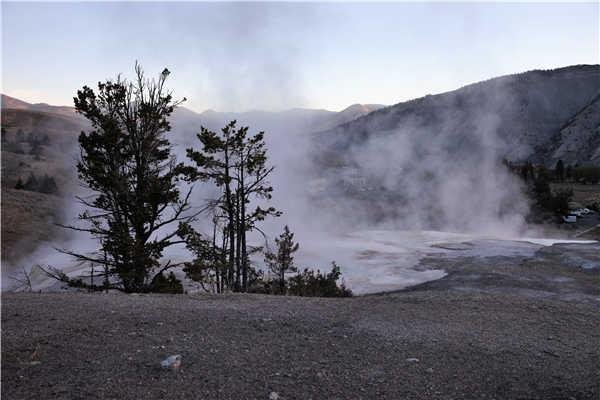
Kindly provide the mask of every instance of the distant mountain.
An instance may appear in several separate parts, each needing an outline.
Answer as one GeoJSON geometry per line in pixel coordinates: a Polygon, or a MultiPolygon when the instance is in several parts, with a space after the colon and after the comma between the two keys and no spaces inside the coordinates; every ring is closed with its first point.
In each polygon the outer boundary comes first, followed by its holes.
{"type": "MultiPolygon", "coordinates": [[[[237,120],[240,125],[248,125],[255,130],[262,130],[267,132],[284,130],[288,133],[308,133],[332,128],[340,124],[348,122],[385,106],[376,104],[354,104],[339,112],[320,109],[308,109],[298,108],[274,112],[261,110],[242,112],[220,112],[209,110],[198,113],[184,107],[178,107],[173,114],[171,121],[179,136],[196,133],[202,125],[214,130],[219,129],[232,120],[237,120]]],[[[87,124],[85,118],[75,112],[74,107],[60,106],[54,106],[43,103],[32,104],[3,94],[1,98],[3,125],[10,130],[16,128],[27,130],[52,131],[58,130],[64,135],[75,134],[75,138],[79,134],[81,126],[87,124]]]]}
{"type": "Polygon", "coordinates": [[[593,164],[600,165],[600,141],[599,137],[600,115],[600,65],[579,65],[552,70],[539,70],[501,77],[469,85],[454,91],[425,97],[383,108],[319,134],[319,148],[323,145],[336,152],[343,152],[374,138],[408,133],[412,136],[418,136],[420,142],[434,144],[442,135],[447,148],[439,150],[468,152],[478,150],[469,145],[485,136],[489,146],[493,145],[498,156],[517,162],[529,161],[553,165],[560,158],[564,157],[567,163],[593,164]]]}
{"type": "Polygon", "coordinates": [[[4,110],[4,108],[11,109],[30,109],[32,105],[31,104],[15,98],[2,94],[1,97],[1,106],[4,110]]]}
{"type": "Polygon", "coordinates": [[[2,94],[1,97],[1,109],[13,109],[33,111],[51,113],[55,114],[59,114],[70,117],[75,116],[79,117],[76,113],[74,107],[62,106],[55,106],[49,105],[45,103],[39,103],[31,104],[15,98],[2,94]]]}
{"type": "Polygon", "coordinates": [[[237,120],[240,125],[248,125],[254,130],[260,130],[270,133],[284,132],[288,135],[292,134],[309,133],[322,130],[330,129],[340,124],[352,121],[385,106],[374,104],[365,105],[354,104],[343,110],[338,112],[320,109],[310,109],[298,108],[274,112],[270,111],[222,112],[208,110],[201,113],[196,113],[184,107],[178,108],[173,116],[173,126],[178,130],[189,129],[196,133],[201,125],[213,130],[221,128],[231,120],[237,120]]]}

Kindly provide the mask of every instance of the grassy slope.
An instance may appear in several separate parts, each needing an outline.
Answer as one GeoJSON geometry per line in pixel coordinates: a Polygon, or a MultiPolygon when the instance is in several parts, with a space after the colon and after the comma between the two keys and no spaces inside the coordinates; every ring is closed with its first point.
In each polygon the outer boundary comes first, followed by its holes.
{"type": "MultiPolygon", "coordinates": [[[[19,154],[9,151],[11,146],[2,146],[2,197],[1,201],[2,223],[1,229],[2,239],[2,260],[15,263],[35,249],[41,243],[51,241],[60,231],[53,225],[60,220],[66,197],[70,196],[70,189],[75,181],[75,174],[72,167],[72,151],[78,134],[85,126],[82,120],[78,117],[25,109],[2,109],[2,127],[7,130],[8,141],[14,143],[16,133],[20,128],[26,135],[30,132],[49,136],[50,142],[49,146],[44,146],[42,156],[38,159],[29,154],[19,154]],[[55,179],[60,192],[55,195],[13,189],[19,176],[24,182],[31,172],[39,178],[47,174],[55,179]]],[[[23,145],[25,152],[29,150],[29,146],[23,145]]]]}

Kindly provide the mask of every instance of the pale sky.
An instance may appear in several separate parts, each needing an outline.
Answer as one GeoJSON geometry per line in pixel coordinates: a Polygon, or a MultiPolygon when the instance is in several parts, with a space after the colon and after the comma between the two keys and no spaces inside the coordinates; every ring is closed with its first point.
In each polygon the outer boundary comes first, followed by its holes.
{"type": "Polygon", "coordinates": [[[77,89],[117,75],[132,76],[134,61],[139,60],[148,74],[157,75],[167,66],[172,72],[169,83],[177,98],[187,97],[186,107],[196,110],[239,111],[253,109],[275,110],[300,107],[340,110],[353,103],[374,103],[391,104],[429,94],[439,93],[491,77],[534,69],[547,69],[576,64],[599,64],[599,7],[597,2],[581,3],[388,3],[371,4],[351,3],[206,3],[186,2],[22,3],[2,2],[2,92],[29,102],[44,102],[57,105],[70,105],[77,89]]]}

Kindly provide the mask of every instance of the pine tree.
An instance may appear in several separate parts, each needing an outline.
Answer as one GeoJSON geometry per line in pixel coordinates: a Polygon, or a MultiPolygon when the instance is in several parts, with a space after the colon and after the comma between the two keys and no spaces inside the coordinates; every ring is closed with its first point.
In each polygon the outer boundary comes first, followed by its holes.
{"type": "Polygon", "coordinates": [[[35,160],[40,160],[40,157],[42,153],[42,148],[41,144],[37,141],[36,141],[32,143],[31,142],[30,155],[33,155],[35,160]]]}
{"type": "MultiPolygon", "coordinates": [[[[253,211],[246,207],[254,200],[271,200],[273,188],[268,181],[268,177],[275,168],[267,166],[266,147],[264,139],[264,132],[260,132],[251,137],[247,135],[248,127],[243,127],[238,130],[236,146],[235,178],[237,185],[236,191],[237,205],[238,256],[236,260],[237,271],[241,271],[241,287],[244,292],[248,289],[249,260],[246,240],[247,232],[254,230],[257,223],[264,220],[268,215],[277,217],[282,214],[273,207],[262,208],[258,205],[253,211]]],[[[238,272],[237,276],[239,280],[240,273],[238,272]]]]}
{"type": "Polygon", "coordinates": [[[277,276],[279,285],[280,294],[285,294],[285,273],[297,272],[297,268],[294,264],[294,254],[299,248],[299,244],[294,242],[294,234],[290,231],[288,226],[286,225],[283,232],[279,237],[275,239],[276,245],[276,252],[266,252],[265,257],[265,261],[271,272],[277,276]]]}
{"type": "Polygon", "coordinates": [[[235,289],[235,271],[236,211],[232,186],[232,177],[234,166],[235,128],[236,121],[232,121],[222,129],[220,135],[203,127],[197,137],[202,144],[202,150],[187,148],[187,156],[196,164],[196,168],[188,168],[187,172],[189,179],[194,180],[211,181],[223,190],[222,196],[212,205],[223,211],[227,220],[227,227],[226,225],[228,250],[227,269],[224,281],[229,288],[235,289]]]}
{"type": "Polygon", "coordinates": [[[39,187],[39,183],[36,177],[33,173],[30,173],[30,174],[23,187],[23,189],[30,191],[37,191],[39,187]]]}
{"type": "Polygon", "coordinates": [[[16,134],[16,141],[17,143],[24,142],[25,140],[25,135],[22,129],[18,129],[17,133],[16,134]]]}
{"type": "Polygon", "coordinates": [[[562,159],[559,159],[556,164],[555,171],[556,177],[560,182],[564,181],[565,173],[564,163],[563,163],[562,159]]]}
{"type": "Polygon", "coordinates": [[[19,177],[16,183],[14,188],[18,190],[23,190],[25,188],[21,178],[19,177]]]}
{"type": "Polygon", "coordinates": [[[267,180],[274,167],[266,167],[267,158],[263,131],[248,138],[248,127],[236,128],[236,121],[232,121],[218,133],[202,128],[197,136],[203,147],[199,150],[191,148],[187,149],[188,156],[197,166],[188,170],[188,175],[192,180],[199,179],[212,182],[218,187],[222,188],[222,194],[212,205],[222,210],[227,222],[225,228],[227,235],[227,262],[226,285],[236,291],[246,291],[248,286],[249,267],[246,235],[257,227],[257,223],[269,216],[279,216],[280,212],[271,207],[263,208],[258,206],[252,211],[247,206],[254,200],[269,200],[273,190],[267,180]]]}
{"type": "Polygon", "coordinates": [[[79,218],[87,227],[67,226],[72,229],[89,233],[100,242],[98,254],[107,255],[83,254],[72,251],[63,251],[80,259],[107,265],[109,274],[117,277],[122,289],[128,292],[153,291],[160,282],[163,291],[165,279],[162,273],[173,266],[168,263],[161,267],[159,261],[165,248],[181,241],[177,239],[180,224],[186,224],[194,220],[195,215],[189,213],[190,188],[185,196],[180,195],[177,183],[182,176],[183,166],[176,162],[166,135],[170,130],[169,117],[178,103],[164,86],[169,73],[166,68],[156,80],[147,79],[140,66],[136,64],[136,78],[131,83],[120,78],[99,83],[97,92],[86,86],[79,90],[74,99],[76,110],[90,121],[92,130],[79,135],[81,156],[77,166],[80,181],[96,194],[93,199],[78,197],[79,201],[88,208],[79,218]]]}
{"type": "Polygon", "coordinates": [[[39,192],[47,194],[53,194],[57,192],[58,188],[56,182],[54,178],[47,175],[44,175],[43,179],[42,179],[38,189],[39,192]]]}

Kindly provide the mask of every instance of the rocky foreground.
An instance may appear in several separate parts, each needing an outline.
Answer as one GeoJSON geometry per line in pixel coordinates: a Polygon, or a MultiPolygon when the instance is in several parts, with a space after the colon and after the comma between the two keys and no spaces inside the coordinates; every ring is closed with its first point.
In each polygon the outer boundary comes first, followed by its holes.
{"type": "Polygon", "coordinates": [[[600,399],[600,247],[596,245],[557,245],[541,249],[535,257],[457,257],[423,260],[419,268],[444,268],[448,276],[401,292],[344,299],[299,298],[257,295],[138,295],[70,293],[24,294],[2,294],[2,396],[7,399],[454,399],[600,399]],[[183,359],[179,371],[161,369],[161,360],[178,353],[183,359]]]}

